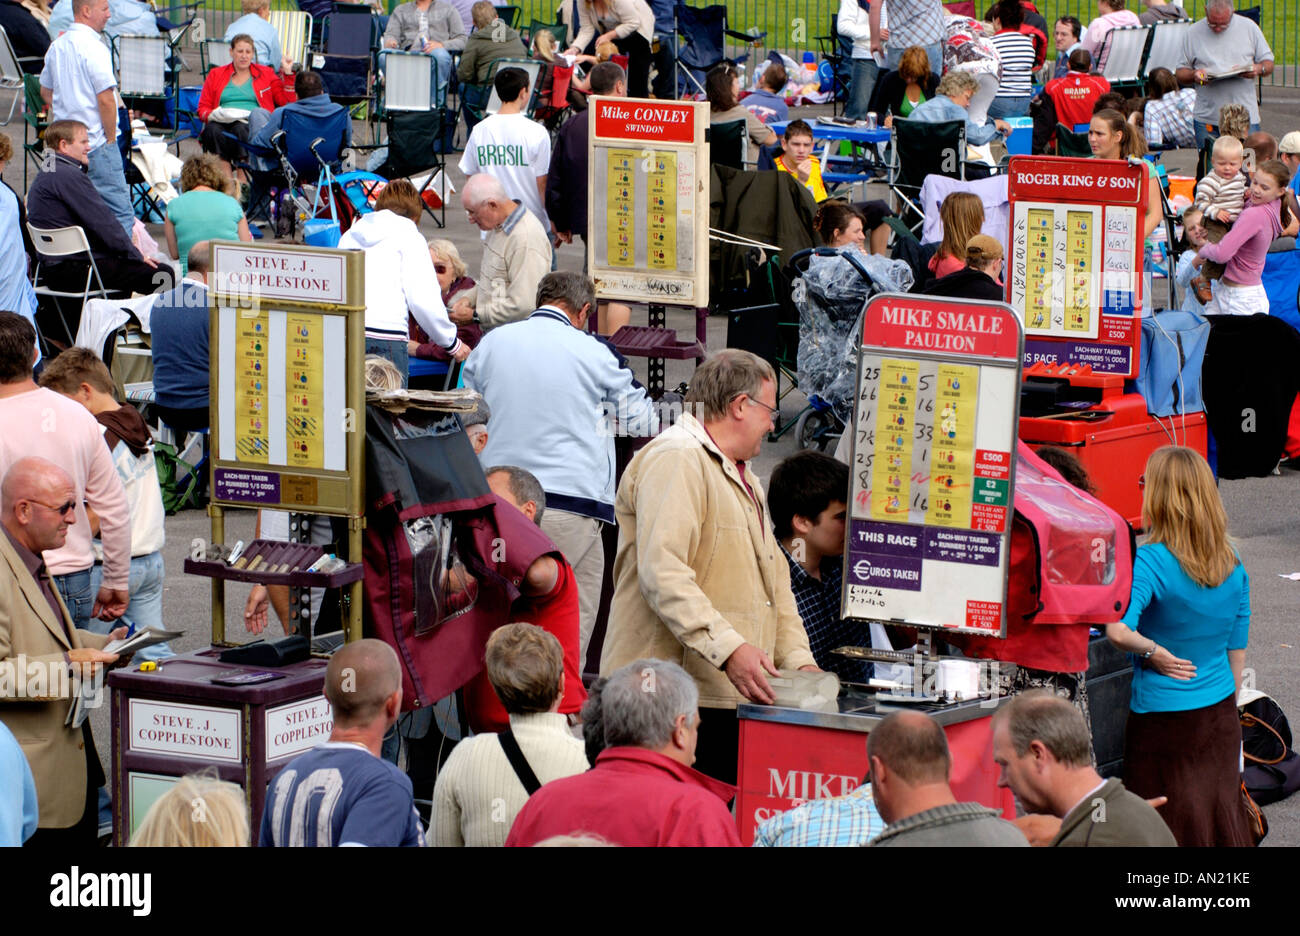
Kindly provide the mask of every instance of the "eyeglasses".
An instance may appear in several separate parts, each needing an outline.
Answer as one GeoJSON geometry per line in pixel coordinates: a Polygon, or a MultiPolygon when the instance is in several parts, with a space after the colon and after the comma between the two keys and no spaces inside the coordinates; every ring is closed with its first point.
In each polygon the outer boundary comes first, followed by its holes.
{"type": "Polygon", "coordinates": [[[29,499],[30,502],[52,511],[60,515],[65,515],[71,512],[75,512],[76,506],[76,502],[71,500],[60,506],[49,505],[34,499],[29,499]]]}
{"type": "Polygon", "coordinates": [[[761,407],[768,411],[771,420],[775,423],[776,419],[780,412],[779,407],[770,406],[750,396],[746,395],[747,402],[761,407]]]}
{"type": "Polygon", "coordinates": [[[447,271],[447,265],[443,263],[434,263],[434,267],[436,274],[441,275],[445,274],[447,271]]]}

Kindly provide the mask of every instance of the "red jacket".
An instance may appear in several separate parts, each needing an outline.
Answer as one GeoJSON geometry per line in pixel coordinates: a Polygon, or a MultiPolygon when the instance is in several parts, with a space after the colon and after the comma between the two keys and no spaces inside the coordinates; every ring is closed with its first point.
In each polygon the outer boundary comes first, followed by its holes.
{"type": "MultiPolygon", "coordinates": [[[[271,68],[254,63],[250,65],[254,93],[260,106],[269,111],[297,100],[293,84],[295,77],[282,75],[271,68]]],[[[206,122],[210,113],[219,106],[221,97],[234,72],[234,64],[228,64],[212,69],[209,73],[202,87],[197,112],[199,120],[206,122]]]]}
{"type": "Polygon", "coordinates": [[[615,845],[635,847],[674,846],[740,846],[737,828],[725,804],[735,795],[735,788],[709,777],[656,752],[634,747],[615,747],[601,752],[592,771],[549,782],[531,796],[516,818],[505,844],[509,846],[530,846],[556,835],[593,834],[615,845]]]}

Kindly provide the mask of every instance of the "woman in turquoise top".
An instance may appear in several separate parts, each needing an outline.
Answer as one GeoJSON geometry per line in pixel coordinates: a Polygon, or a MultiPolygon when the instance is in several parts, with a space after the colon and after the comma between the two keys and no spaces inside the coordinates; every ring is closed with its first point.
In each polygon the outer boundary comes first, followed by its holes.
{"type": "Polygon", "coordinates": [[[218,240],[253,240],[248,224],[238,201],[224,192],[227,178],[218,159],[213,155],[201,154],[186,159],[181,172],[182,194],[168,203],[165,233],[170,255],[180,261],[183,276],[188,272],[187,261],[190,248],[199,241],[218,240]]]}
{"type": "Polygon", "coordinates": [[[1130,605],[1122,620],[1106,626],[1110,642],[1133,655],[1134,673],[1126,733],[1123,777],[1126,788],[1142,798],[1169,797],[1160,812],[1181,846],[1251,846],[1241,805],[1239,759],[1241,732],[1236,704],[1249,632],[1250,608],[1248,576],[1227,534],[1227,517],[1206,460],[1189,447],[1164,446],[1151,454],[1139,484],[1144,485],[1142,515],[1149,538],[1136,554],[1130,605]]]}

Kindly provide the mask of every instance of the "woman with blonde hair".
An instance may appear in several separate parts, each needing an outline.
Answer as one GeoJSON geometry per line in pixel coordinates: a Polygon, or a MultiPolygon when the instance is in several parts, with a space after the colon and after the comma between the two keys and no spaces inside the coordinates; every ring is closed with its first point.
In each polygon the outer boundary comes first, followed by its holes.
{"type": "Polygon", "coordinates": [[[1227,516],[1206,460],[1189,447],[1165,446],[1152,453],[1138,482],[1143,489],[1142,516],[1149,540],[1137,550],[1129,608],[1121,620],[1107,624],[1106,635],[1118,647],[1133,655],[1134,672],[1124,754],[1124,786],[1141,798],[1169,797],[1160,812],[1180,846],[1251,846],[1241,801],[1239,759],[1241,732],[1236,703],[1244,665],[1250,622],[1249,579],[1227,532],[1227,516]]]}
{"type": "Polygon", "coordinates": [[[250,843],[249,814],[243,790],[236,785],[206,774],[192,774],[183,777],[153,803],[128,843],[132,847],[247,847],[250,843]]]}
{"type": "Polygon", "coordinates": [[[927,265],[936,278],[941,278],[966,268],[967,247],[972,238],[980,233],[985,219],[983,204],[979,196],[969,192],[953,192],[944,199],[940,208],[943,236],[941,244],[927,265]]]}
{"type": "Polygon", "coordinates": [[[213,155],[202,153],[192,156],[184,162],[180,177],[182,194],[167,204],[165,227],[166,242],[171,256],[180,261],[182,276],[187,273],[188,254],[193,244],[209,240],[233,240],[252,241],[252,236],[243,209],[229,191],[234,182],[225,172],[219,159],[213,155]]]}
{"type": "MultiPolygon", "coordinates": [[[[468,268],[454,243],[446,239],[428,240],[428,251],[433,264],[433,270],[444,306],[450,308],[462,298],[473,306],[476,300],[476,282],[468,273],[468,268]]],[[[445,349],[432,340],[413,316],[409,316],[408,354],[411,358],[446,362],[449,358],[445,349]]],[[[457,336],[470,350],[477,345],[483,334],[481,327],[471,322],[457,325],[457,336]]],[[[412,387],[419,388],[418,381],[412,380],[412,387]]]]}

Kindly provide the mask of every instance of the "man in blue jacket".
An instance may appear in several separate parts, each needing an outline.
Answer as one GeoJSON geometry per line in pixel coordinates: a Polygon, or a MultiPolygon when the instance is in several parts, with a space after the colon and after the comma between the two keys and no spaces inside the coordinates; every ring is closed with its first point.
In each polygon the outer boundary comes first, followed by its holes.
{"type": "MultiPolygon", "coordinates": [[[[334,103],[326,93],[319,73],[312,71],[302,71],[295,78],[294,84],[297,100],[275,109],[260,128],[250,126],[250,143],[256,146],[272,147],[271,139],[283,126],[285,117],[292,114],[300,115],[312,121],[322,121],[332,117],[344,109],[343,105],[334,103]]],[[[351,146],[351,120],[344,123],[344,135],[343,148],[351,146]]],[[[271,169],[268,164],[258,168],[271,169]]],[[[265,164],[265,160],[255,157],[265,164]]]]}
{"type": "Polygon", "coordinates": [[[544,275],[537,289],[537,309],[527,319],[490,330],[465,362],[464,385],[482,393],[491,409],[493,427],[480,459],[484,465],[517,465],[536,476],[545,491],[547,507],[540,526],[569,561],[577,579],[580,605],[580,661],[584,660],[595,622],[604,569],[601,523],[614,523],[615,467],[615,432],[644,437],[658,432],[658,415],[644,389],[612,348],[584,330],[596,303],[593,282],[579,273],[557,272],[544,275]]]}

